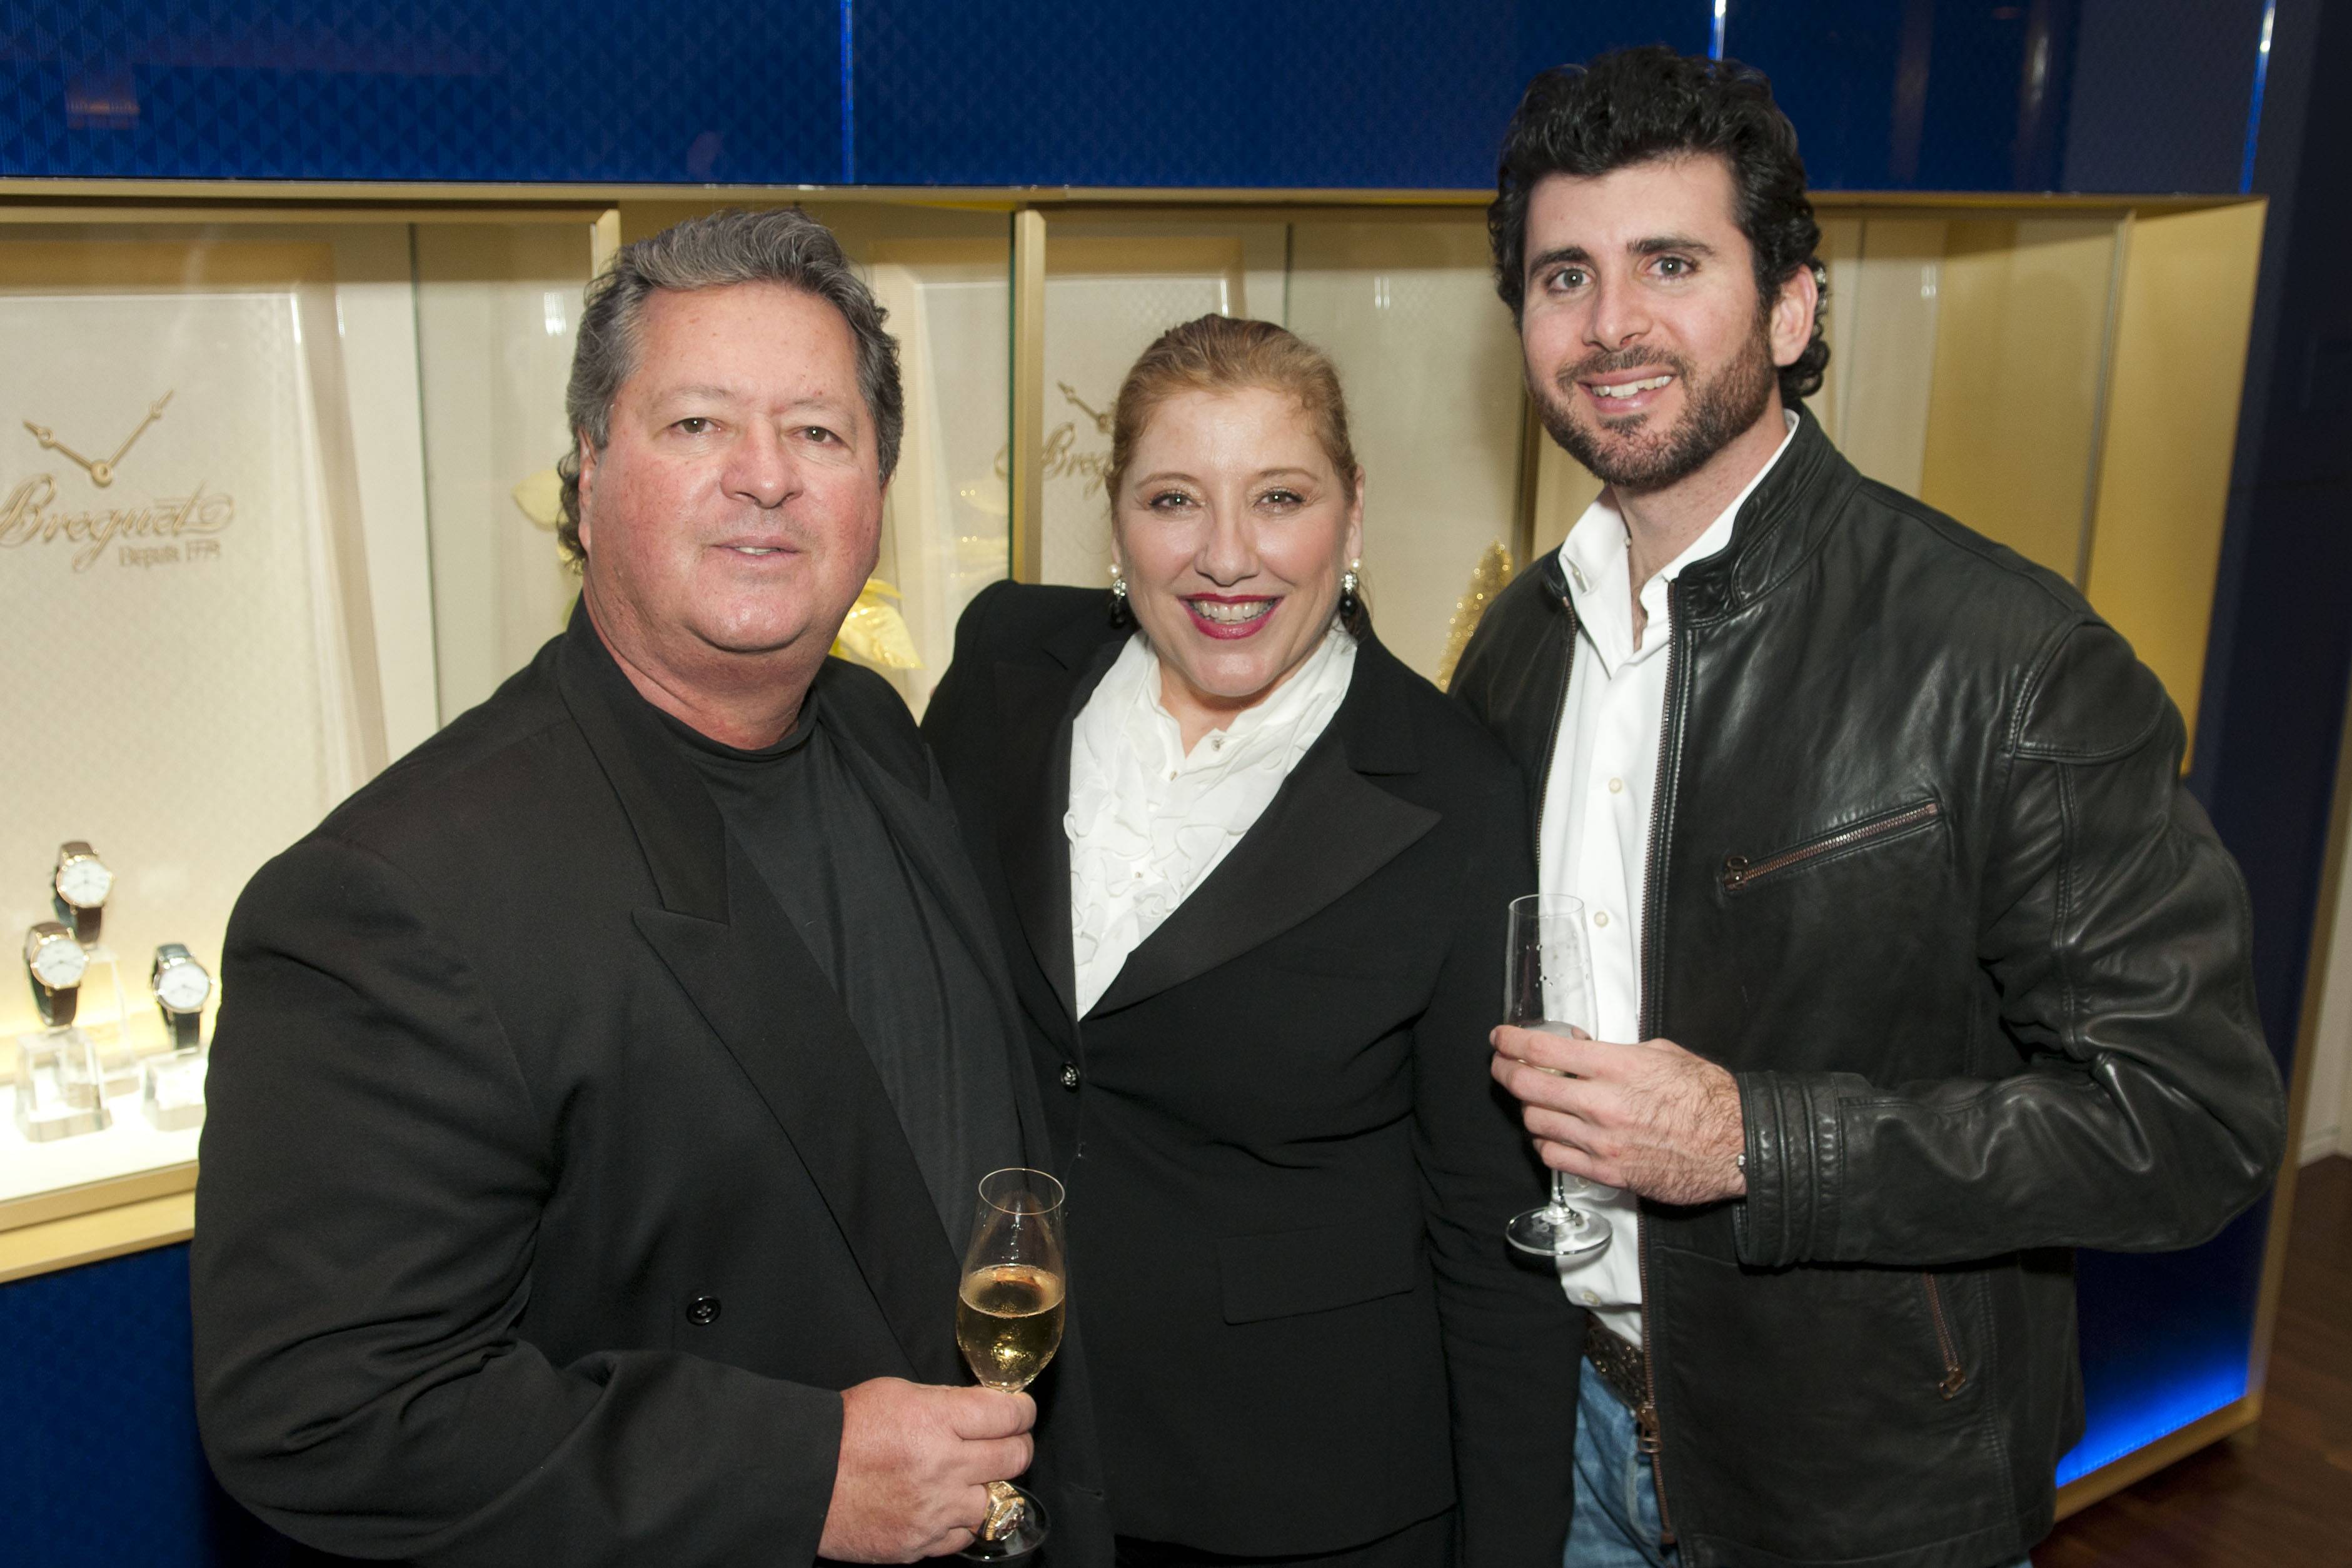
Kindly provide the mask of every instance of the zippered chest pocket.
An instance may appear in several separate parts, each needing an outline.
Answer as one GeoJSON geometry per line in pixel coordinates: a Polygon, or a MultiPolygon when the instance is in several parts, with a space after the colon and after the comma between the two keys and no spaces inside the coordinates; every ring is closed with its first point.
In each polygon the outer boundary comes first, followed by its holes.
{"type": "Polygon", "coordinates": [[[1936,829],[1941,814],[1940,804],[1930,797],[1872,816],[1830,832],[1757,858],[1735,853],[1725,858],[1719,877],[1725,892],[1738,895],[1770,879],[1801,872],[1837,858],[1874,849],[1901,838],[1936,829]]]}
{"type": "Polygon", "coordinates": [[[1910,800],[1757,855],[1727,855],[1714,864],[1709,910],[1690,910],[1686,929],[1708,962],[1706,984],[1694,984],[1673,1021],[1732,1067],[1859,1073],[1877,1082],[1899,1082],[1969,1060],[1983,980],[1976,958],[1975,901],[1962,887],[1944,805],[1928,797],[1910,800]]]}

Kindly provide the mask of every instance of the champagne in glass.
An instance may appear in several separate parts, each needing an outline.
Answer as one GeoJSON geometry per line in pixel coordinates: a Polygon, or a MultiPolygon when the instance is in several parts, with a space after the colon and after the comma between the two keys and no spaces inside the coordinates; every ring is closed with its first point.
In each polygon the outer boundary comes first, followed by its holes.
{"type": "Polygon", "coordinates": [[[961,1283],[957,1317],[957,1342],[976,1378],[984,1385],[1010,1392],[1022,1391],[1043,1370],[1057,1350],[1063,1329],[1064,1283],[1060,1276],[1031,1264],[992,1264],[967,1273],[961,1283]]]}
{"type": "MultiPolygon", "coordinates": [[[[1591,1036],[1597,1018],[1591,967],[1584,926],[1586,912],[1580,900],[1564,896],[1526,895],[1510,903],[1506,972],[1505,1023],[1520,1027],[1566,1036],[1573,1028],[1591,1036]]],[[[1507,1227],[1507,1239],[1523,1251],[1557,1258],[1580,1256],[1605,1247],[1612,1232],[1607,1222],[1570,1204],[1570,1178],[1564,1173],[1553,1172],[1549,1204],[1514,1217],[1507,1227]]]]}
{"type": "MultiPolygon", "coordinates": [[[[971,1240],[966,1251],[957,1308],[957,1342],[975,1378],[984,1385],[1012,1393],[1024,1390],[1045,1368],[1058,1349],[1064,1327],[1066,1274],[1060,1227],[1064,1189],[1054,1176],[1030,1169],[1012,1168],[992,1172],[981,1181],[971,1240]]],[[[1008,1481],[991,1482],[992,1508],[976,1541],[961,1554],[974,1562],[995,1563],[1026,1554],[1047,1539],[1047,1521],[1035,1497],[1008,1481]]]]}

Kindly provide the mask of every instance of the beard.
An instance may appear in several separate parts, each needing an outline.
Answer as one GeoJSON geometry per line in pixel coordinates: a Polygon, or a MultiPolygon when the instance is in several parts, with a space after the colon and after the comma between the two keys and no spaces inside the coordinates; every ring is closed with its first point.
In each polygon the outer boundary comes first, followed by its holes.
{"type": "Polygon", "coordinates": [[[1760,320],[1739,353],[1716,374],[1702,383],[1686,359],[1643,349],[1595,353],[1559,374],[1550,386],[1530,384],[1540,419],[1554,441],[1596,477],[1617,489],[1639,492],[1665,488],[1693,474],[1765,415],[1778,378],[1765,321],[1760,320]],[[1580,421],[1580,382],[1601,375],[1661,371],[1673,373],[1686,390],[1686,409],[1675,424],[1653,431],[1648,413],[1597,420],[1597,426],[1580,421]]]}

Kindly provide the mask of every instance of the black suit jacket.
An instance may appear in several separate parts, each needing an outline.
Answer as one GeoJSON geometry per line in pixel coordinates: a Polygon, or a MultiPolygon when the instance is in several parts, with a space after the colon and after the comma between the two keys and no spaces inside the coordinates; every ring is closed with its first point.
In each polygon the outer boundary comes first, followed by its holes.
{"type": "Polygon", "coordinates": [[[1237,1554],[1320,1552],[1363,1542],[1460,1503],[1466,1562],[1557,1566],[1570,1513],[1578,1327],[1551,1269],[1520,1266],[1502,1237],[1507,1216],[1541,1200],[1542,1178],[1512,1108],[1489,1079],[1486,1033],[1499,1016],[1506,904],[1534,882],[1521,789],[1504,753],[1431,687],[1367,638],[1339,710],[1248,835],[1146,942],[1084,1020],[1075,1018],[1066,811],[1071,721],[1124,641],[1097,592],[1002,585],[976,598],[960,625],[955,661],[924,721],[1006,942],[1056,1150],[1070,1177],[1072,1302],[1085,1310],[1106,1472],[1119,1532],[1237,1554]]]}
{"type": "MultiPolygon", "coordinates": [[[[951,1328],[962,1238],[947,1236],[884,1089],[843,1006],[686,762],[575,615],[572,628],[492,697],[372,783],[251,881],[228,931],[192,1264],[198,1412],[208,1455],[229,1490],[280,1531],[333,1552],[457,1564],[783,1564],[814,1560],[831,1494],[845,1386],[877,1375],[967,1384],[951,1328]]],[[[832,661],[816,679],[851,759],[909,858],[964,924],[1016,1031],[996,941],[920,740],[898,697],[872,674],[832,661]]],[[[1047,1376],[1037,1479],[1055,1518],[1054,1561],[1099,1568],[1109,1560],[1076,1345],[1047,1376]]],[[[1025,1143],[1045,1157],[1034,1088],[1016,1072],[1025,1143]]]]}

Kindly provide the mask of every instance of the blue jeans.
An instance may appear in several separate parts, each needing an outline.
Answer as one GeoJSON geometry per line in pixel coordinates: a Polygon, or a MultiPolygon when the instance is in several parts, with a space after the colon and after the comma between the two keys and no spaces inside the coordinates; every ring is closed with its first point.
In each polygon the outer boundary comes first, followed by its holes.
{"type": "MultiPolygon", "coordinates": [[[[1661,1525],[1650,1458],[1639,1451],[1634,1417],[1587,1363],[1580,1383],[1574,1483],[1574,1518],[1564,1552],[1564,1568],[1678,1568],[1680,1555],[1675,1547],[1660,1543],[1661,1525]]],[[[2029,1559],[2021,1558],[2010,1568],[2032,1568],[2029,1559]]]]}
{"type": "Polygon", "coordinates": [[[1564,1568],[1676,1568],[1680,1555],[1673,1546],[1660,1544],[1661,1524],[1650,1457],[1639,1451],[1633,1415],[1605,1385],[1588,1363],[1581,1367],[1575,1449],[1574,1518],[1564,1552],[1564,1568]]]}

